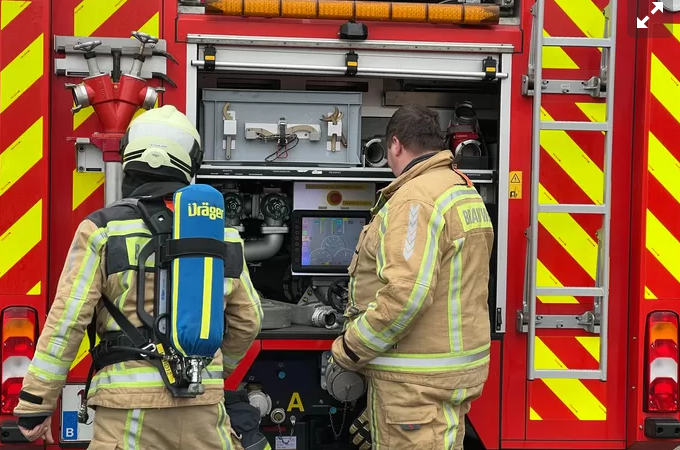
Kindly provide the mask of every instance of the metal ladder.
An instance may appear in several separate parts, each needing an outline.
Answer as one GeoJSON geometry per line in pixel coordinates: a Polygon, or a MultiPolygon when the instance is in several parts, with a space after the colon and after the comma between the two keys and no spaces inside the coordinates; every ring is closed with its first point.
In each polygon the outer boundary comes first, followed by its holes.
{"type": "Polygon", "coordinates": [[[607,342],[609,294],[609,264],[611,203],[612,132],[617,1],[611,0],[605,18],[604,38],[564,37],[543,37],[545,0],[537,0],[531,11],[534,16],[528,75],[523,76],[523,95],[533,95],[532,140],[531,208],[530,226],[526,231],[527,239],[527,260],[525,276],[523,309],[517,312],[516,326],[518,331],[527,333],[528,379],[545,378],[570,379],[607,379],[607,342]],[[539,204],[540,134],[541,130],[588,131],[605,132],[603,205],[576,204],[539,204]],[[538,231],[538,213],[596,214],[602,216],[602,227],[598,232],[598,254],[595,287],[537,287],[538,231]],[[567,329],[584,329],[592,333],[600,334],[600,357],[598,370],[536,370],[535,365],[536,328],[567,329]],[[574,80],[544,80],[542,72],[543,50],[545,46],[602,48],[602,59],[599,76],[586,81],[574,80]],[[595,98],[606,98],[606,113],[605,122],[579,122],[561,121],[547,122],[541,120],[542,93],[553,94],[588,94],[595,98]],[[561,296],[594,297],[593,310],[585,312],[581,315],[536,315],[536,296],[561,296]]]}

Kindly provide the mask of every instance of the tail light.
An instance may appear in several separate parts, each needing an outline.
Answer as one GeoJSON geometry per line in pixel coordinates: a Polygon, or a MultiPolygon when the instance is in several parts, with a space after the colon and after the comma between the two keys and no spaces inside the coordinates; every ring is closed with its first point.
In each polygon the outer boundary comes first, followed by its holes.
{"type": "Polygon", "coordinates": [[[666,413],[678,411],[678,369],[679,353],[678,344],[678,314],[668,311],[657,311],[650,314],[647,319],[646,330],[645,392],[645,412],[661,412],[666,413]]]}
{"type": "Polygon", "coordinates": [[[18,397],[22,386],[23,380],[34,354],[37,337],[37,315],[34,309],[26,307],[8,307],[3,310],[1,318],[2,326],[0,357],[2,361],[1,372],[1,397],[0,414],[11,414],[19,401],[18,397]]]}

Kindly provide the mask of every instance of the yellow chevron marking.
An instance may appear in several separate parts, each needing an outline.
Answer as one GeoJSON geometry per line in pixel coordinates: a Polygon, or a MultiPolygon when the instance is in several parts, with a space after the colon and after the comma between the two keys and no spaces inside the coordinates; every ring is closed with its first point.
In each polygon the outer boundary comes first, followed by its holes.
{"type": "Polygon", "coordinates": [[[2,113],[43,75],[44,39],[44,35],[40,34],[29,46],[3,69],[0,73],[0,80],[2,80],[2,88],[0,94],[0,113],[2,113]]]}
{"type": "Polygon", "coordinates": [[[647,221],[646,246],[656,258],[669,272],[674,278],[680,282],[680,258],[677,256],[680,255],[680,243],[648,209],[646,216],[647,221]]]}
{"type": "MultiPolygon", "coordinates": [[[[546,151],[574,181],[595,204],[602,204],[604,183],[603,172],[565,131],[557,130],[542,130],[540,138],[541,145],[546,151]]],[[[541,108],[542,121],[554,121],[544,108],[541,108]]]]}
{"type": "Polygon", "coordinates": [[[600,338],[597,336],[579,336],[575,338],[588,352],[598,363],[600,359],[599,359],[600,351],[600,338]]]}
{"type": "MultiPolygon", "coordinates": [[[[563,285],[549,270],[540,260],[537,263],[537,286],[542,287],[563,287],[563,285]]],[[[571,296],[537,296],[541,303],[558,304],[575,304],[579,303],[575,297],[571,296]]]]}
{"type": "Polygon", "coordinates": [[[35,165],[43,157],[43,118],[41,117],[32,125],[14,142],[0,154],[0,196],[2,195],[35,165]]]}
{"type": "MultiPolygon", "coordinates": [[[[597,257],[597,244],[590,236],[569,214],[559,213],[539,213],[539,221],[546,229],[574,259],[594,280],[596,275],[597,257]]],[[[558,204],[555,198],[541,185],[539,185],[539,203],[544,204],[558,204]]]]}
{"type": "MultiPolygon", "coordinates": [[[[579,420],[598,421],[602,421],[606,420],[606,408],[585,386],[579,379],[551,379],[547,378],[542,380],[555,394],[574,414],[579,420]]],[[[535,368],[541,370],[564,370],[568,369],[540,338],[536,336],[535,343],[535,368]]]]}
{"type": "Polygon", "coordinates": [[[680,163],[650,131],[649,134],[648,164],[649,171],[670,194],[680,203],[680,163]]]}
{"type": "Polygon", "coordinates": [[[680,98],[680,83],[676,77],[671,73],[659,59],[656,55],[652,53],[651,58],[651,70],[650,91],[671,115],[680,123],[680,103],[676,100],[680,98]]]}
{"type": "Polygon", "coordinates": [[[29,1],[2,0],[0,3],[0,30],[3,29],[14,19],[27,7],[32,3],[29,1]]]}
{"type": "Polygon", "coordinates": [[[36,295],[40,295],[41,293],[41,282],[39,282],[31,288],[27,293],[27,295],[32,295],[30,296],[36,295]]]}
{"type": "Polygon", "coordinates": [[[583,33],[587,37],[602,38],[604,34],[605,17],[601,10],[599,10],[595,3],[589,0],[555,0],[556,3],[583,33]]]}
{"type": "MultiPolygon", "coordinates": [[[[160,31],[159,32],[160,27],[159,12],[156,12],[145,24],[140,27],[137,31],[146,33],[152,36],[159,37],[160,31]]],[[[135,39],[132,36],[131,39],[135,39]]]]}
{"type": "Polygon", "coordinates": [[[645,296],[644,298],[648,300],[655,300],[659,299],[657,297],[649,288],[645,287],[645,296]]]}
{"type": "Polygon", "coordinates": [[[115,13],[128,0],[84,0],[74,8],[74,36],[89,36],[95,31],[115,13]]]}
{"type": "Polygon", "coordinates": [[[679,24],[671,23],[667,23],[666,25],[665,23],[666,28],[671,32],[676,39],[680,42],[680,26],[677,25],[679,24]]]}
{"type": "MultiPolygon", "coordinates": [[[[88,356],[89,352],[89,339],[87,333],[86,333],[81,343],[74,360],[70,367],[71,371],[74,368],[88,356]]],[[[99,335],[96,335],[95,344],[96,346],[100,341],[99,335]]]]}
{"type": "MultiPolygon", "coordinates": [[[[604,122],[606,114],[606,103],[577,102],[576,105],[592,122],[604,122]]],[[[605,133],[604,131],[600,132],[604,135],[605,133]]]]}
{"type": "Polygon", "coordinates": [[[73,115],[73,129],[74,131],[88,119],[94,113],[94,109],[90,106],[82,109],[73,115]]]}
{"type": "Polygon", "coordinates": [[[80,173],[74,170],[72,176],[73,180],[72,205],[72,210],[74,210],[99,188],[104,182],[105,177],[103,173],[80,173]]]}
{"type": "MultiPolygon", "coordinates": [[[[560,47],[545,46],[543,53],[543,69],[579,69],[579,67],[565,51],[560,47]]],[[[551,37],[544,29],[543,33],[544,37],[551,37]]]]}
{"type": "Polygon", "coordinates": [[[533,408],[530,408],[530,420],[543,420],[536,412],[533,408]]]}
{"type": "Polygon", "coordinates": [[[5,233],[0,236],[0,255],[4,255],[0,259],[0,277],[2,277],[36,245],[40,242],[42,234],[42,198],[27,212],[10,227],[5,233]]]}

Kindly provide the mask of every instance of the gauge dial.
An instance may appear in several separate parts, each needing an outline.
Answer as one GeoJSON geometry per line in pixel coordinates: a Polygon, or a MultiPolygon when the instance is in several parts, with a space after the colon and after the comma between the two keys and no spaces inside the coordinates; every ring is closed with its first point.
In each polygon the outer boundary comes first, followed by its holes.
{"type": "Polygon", "coordinates": [[[349,266],[351,262],[354,255],[354,251],[350,249],[344,248],[346,249],[342,249],[335,253],[333,260],[334,265],[349,266]]]}
{"type": "Polygon", "coordinates": [[[337,235],[330,235],[325,238],[322,242],[322,248],[328,250],[332,254],[336,254],[340,250],[345,248],[345,244],[343,239],[337,235]]]}
{"type": "Polygon", "coordinates": [[[333,255],[327,250],[322,248],[314,250],[310,254],[310,265],[329,265],[333,263],[333,255]]]}

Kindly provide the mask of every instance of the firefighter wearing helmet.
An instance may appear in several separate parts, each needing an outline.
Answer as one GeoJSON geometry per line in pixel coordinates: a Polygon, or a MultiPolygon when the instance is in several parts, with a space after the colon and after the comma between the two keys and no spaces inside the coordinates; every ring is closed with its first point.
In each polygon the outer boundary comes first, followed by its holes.
{"type": "MultiPolygon", "coordinates": [[[[224,403],[223,380],[236,366],[261,329],[262,311],[258,295],[253,287],[245,263],[240,274],[225,282],[224,310],[228,325],[220,348],[202,372],[204,392],[194,397],[181,398],[171,395],[157,368],[137,353],[121,355],[106,351],[104,343],[132,347],[128,334],[122,331],[115,316],[121,315],[142,333],[146,331],[136,313],[137,291],[137,249],[149,240],[149,231],[131,202],[140,199],[164,207],[175,192],[189,185],[202,161],[202,151],[198,132],[188,119],[174,107],[167,105],[142,114],[132,121],[123,140],[123,200],[92,213],[78,226],[57,286],[57,291],[22,387],[19,404],[14,411],[21,431],[31,441],[41,437],[52,443],[50,424],[63,385],[86,332],[98,335],[102,340],[93,353],[97,371],[86,394],[88,405],[96,409],[91,449],[126,448],[239,449],[241,445],[232,428],[224,403]]],[[[147,274],[145,283],[144,310],[152,310],[154,306],[153,289],[154,279],[147,274]]],[[[225,229],[225,239],[243,245],[236,230],[225,229]]]]}

